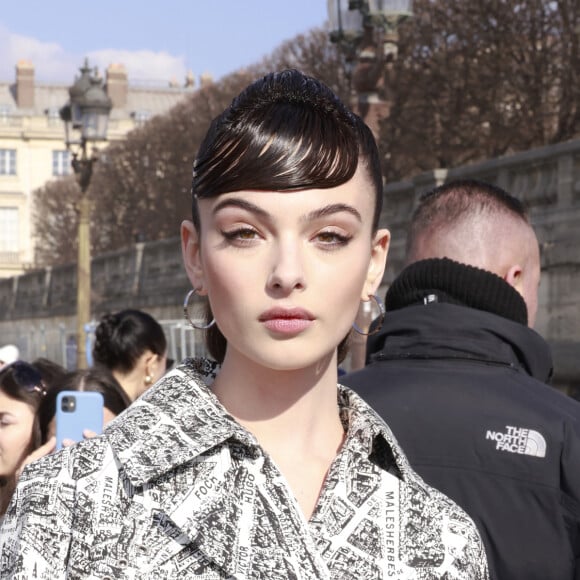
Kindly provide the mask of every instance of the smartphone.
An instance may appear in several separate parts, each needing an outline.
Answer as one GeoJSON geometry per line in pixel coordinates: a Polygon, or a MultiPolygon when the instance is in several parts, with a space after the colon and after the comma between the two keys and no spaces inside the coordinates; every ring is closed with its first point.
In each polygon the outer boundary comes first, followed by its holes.
{"type": "Polygon", "coordinates": [[[89,429],[100,435],[103,428],[103,410],[104,402],[102,394],[97,392],[73,391],[62,391],[57,395],[56,410],[56,449],[62,449],[62,443],[64,439],[70,439],[76,442],[83,440],[83,430],[89,429]]]}

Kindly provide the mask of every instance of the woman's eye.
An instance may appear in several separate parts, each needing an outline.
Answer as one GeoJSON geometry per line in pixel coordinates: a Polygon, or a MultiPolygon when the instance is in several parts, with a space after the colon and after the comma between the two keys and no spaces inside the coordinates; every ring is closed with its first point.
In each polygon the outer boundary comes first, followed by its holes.
{"type": "Polygon", "coordinates": [[[234,230],[228,231],[222,231],[222,235],[229,241],[241,241],[245,242],[247,241],[251,241],[258,238],[258,232],[251,228],[239,228],[234,230]]]}
{"type": "Polygon", "coordinates": [[[316,240],[325,246],[339,246],[346,245],[350,241],[351,237],[334,231],[325,231],[319,232],[316,236],[316,240]]]}

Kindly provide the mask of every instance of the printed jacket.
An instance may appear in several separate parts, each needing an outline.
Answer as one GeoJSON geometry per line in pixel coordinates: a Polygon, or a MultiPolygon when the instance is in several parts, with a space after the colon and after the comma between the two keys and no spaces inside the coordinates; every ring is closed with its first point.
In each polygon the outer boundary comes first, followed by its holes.
{"type": "Polygon", "coordinates": [[[386,425],[354,393],[339,387],[338,402],[347,431],[346,441],[331,467],[312,518],[307,523],[283,476],[252,435],[230,417],[197,373],[204,363],[189,360],[167,375],[107,428],[106,433],[30,465],[24,472],[0,533],[0,577],[23,579],[183,578],[344,579],[406,578],[474,580],[488,578],[483,546],[472,521],[450,500],[424,483],[412,470],[386,425]]]}
{"type": "Polygon", "coordinates": [[[503,580],[570,580],[580,578],[580,404],[545,384],[551,372],[551,357],[545,341],[528,327],[493,314],[472,308],[444,303],[409,306],[388,312],[381,332],[373,338],[375,349],[374,361],[362,370],[340,378],[347,385],[351,385],[388,423],[412,465],[426,481],[453,499],[470,514],[478,526],[485,544],[492,578],[503,580]]]}

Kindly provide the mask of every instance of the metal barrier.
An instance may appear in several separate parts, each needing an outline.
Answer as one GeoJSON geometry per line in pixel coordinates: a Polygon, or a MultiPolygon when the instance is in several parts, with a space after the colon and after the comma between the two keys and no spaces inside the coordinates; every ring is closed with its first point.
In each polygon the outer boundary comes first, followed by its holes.
{"type": "MultiPolygon", "coordinates": [[[[74,370],[76,366],[76,338],[75,329],[61,324],[52,326],[42,323],[24,335],[17,333],[4,333],[0,345],[13,344],[19,348],[21,359],[29,361],[42,357],[59,364],[69,370],[74,370]]],[[[166,335],[168,347],[167,356],[178,362],[184,358],[206,356],[206,348],[200,333],[195,333],[189,324],[180,318],[176,320],[158,320],[166,335]]],[[[85,326],[85,332],[87,359],[88,367],[92,366],[92,351],[95,335],[95,330],[98,322],[93,321],[85,326]]]]}

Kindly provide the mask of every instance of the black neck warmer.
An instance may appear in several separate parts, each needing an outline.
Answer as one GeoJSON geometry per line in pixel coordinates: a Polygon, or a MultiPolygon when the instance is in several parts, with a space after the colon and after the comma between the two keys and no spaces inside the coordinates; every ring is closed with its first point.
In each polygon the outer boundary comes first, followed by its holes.
{"type": "Polygon", "coordinates": [[[387,293],[385,303],[387,311],[400,309],[409,305],[434,302],[442,302],[465,306],[492,313],[527,326],[527,308],[525,302],[519,293],[500,277],[488,271],[451,260],[447,258],[434,258],[419,261],[411,264],[402,271],[392,284],[387,293]]]}

